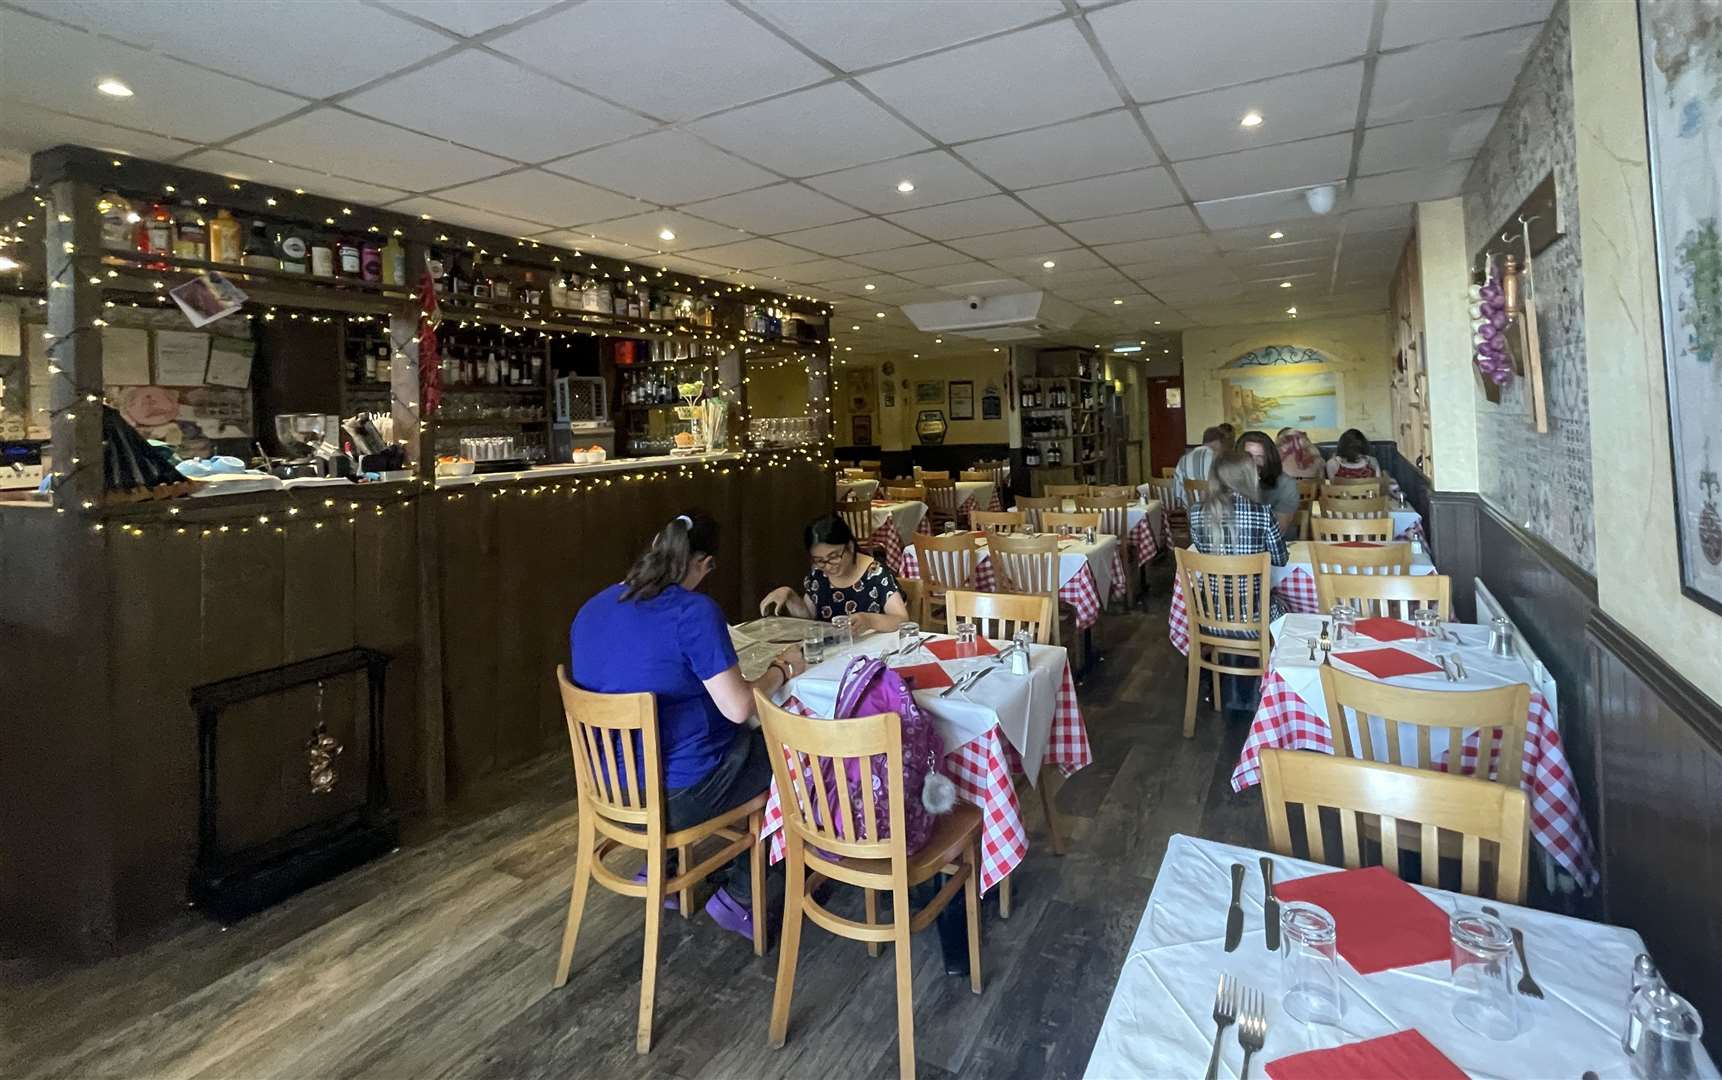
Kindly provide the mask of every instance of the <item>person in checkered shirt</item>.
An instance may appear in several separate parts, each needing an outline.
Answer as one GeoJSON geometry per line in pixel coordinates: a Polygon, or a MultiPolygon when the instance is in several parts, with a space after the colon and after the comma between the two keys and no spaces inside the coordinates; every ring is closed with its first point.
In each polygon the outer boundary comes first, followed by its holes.
{"type": "MultiPolygon", "coordinates": [[[[1257,468],[1252,458],[1244,450],[1232,449],[1217,456],[1212,467],[1207,498],[1189,511],[1192,546],[1203,555],[1252,555],[1267,551],[1273,566],[1285,566],[1289,560],[1289,550],[1272,508],[1262,504],[1257,468]]],[[[1259,686],[1256,678],[1226,675],[1221,678],[1227,711],[1253,711],[1259,686]]],[[[1285,613],[1271,591],[1271,580],[1263,579],[1259,587],[1269,591],[1270,621],[1285,613]]],[[[1221,636],[1255,639],[1254,632],[1228,631],[1221,636]]]]}

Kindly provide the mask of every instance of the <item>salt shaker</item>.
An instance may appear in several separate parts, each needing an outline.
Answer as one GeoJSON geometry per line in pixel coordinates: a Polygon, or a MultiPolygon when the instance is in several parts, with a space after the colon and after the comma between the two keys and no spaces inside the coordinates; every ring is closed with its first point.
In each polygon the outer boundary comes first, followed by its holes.
{"type": "Polygon", "coordinates": [[[1014,647],[1010,659],[1011,671],[1012,675],[1025,676],[1029,674],[1031,666],[1029,649],[1032,643],[1032,637],[1027,630],[1018,630],[1013,639],[1014,647]]]}
{"type": "Polygon", "coordinates": [[[1636,1053],[1642,1036],[1642,1024],[1634,1008],[1640,992],[1661,983],[1659,973],[1649,955],[1641,953],[1635,959],[1631,974],[1631,984],[1626,1002],[1627,1014],[1621,1041],[1623,1050],[1630,1055],[1636,1053]]]}

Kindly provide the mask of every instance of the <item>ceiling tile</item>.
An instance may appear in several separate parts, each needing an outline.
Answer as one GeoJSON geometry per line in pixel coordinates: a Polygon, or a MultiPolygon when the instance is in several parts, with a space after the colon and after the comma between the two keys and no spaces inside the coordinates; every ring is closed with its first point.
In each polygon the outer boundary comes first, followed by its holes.
{"type": "Polygon", "coordinates": [[[1070,237],[1055,227],[1045,225],[954,240],[949,245],[976,258],[994,260],[1003,257],[1032,255],[1039,253],[1060,251],[1070,248],[1072,243],[1070,237]]]}
{"type": "Polygon", "coordinates": [[[690,131],[748,159],[789,176],[798,177],[837,170],[926,149],[931,143],[846,83],[831,83],[720,114],[690,125],[690,131]]]}
{"type": "Polygon", "coordinates": [[[1239,278],[1237,272],[1223,265],[1195,270],[1186,270],[1172,275],[1137,278],[1138,283],[1151,292],[1158,294],[1162,292],[1185,292],[1238,283],[1239,278]]]}
{"type": "Polygon", "coordinates": [[[1343,183],[1349,169],[1353,136],[1348,132],[1299,142],[1261,148],[1179,163],[1173,167],[1193,200],[1201,201],[1313,185],[1328,182],[1343,183]]]}
{"type": "MultiPolygon", "coordinates": [[[[244,4],[221,0],[175,0],[168,18],[159,0],[32,0],[24,5],[54,18],[99,31],[134,45],[311,98],[332,96],[426,58],[454,44],[448,37],[353,0],[318,0],[314,17],[297,0],[250,0],[244,4]]],[[[126,80],[141,99],[147,91],[131,67],[88,67],[83,61],[95,59],[81,47],[48,58],[67,67],[64,75],[80,87],[80,98],[101,76],[112,75],[126,80]]],[[[194,115],[220,106],[222,91],[209,86],[192,96],[164,100],[164,105],[194,115]]]]}
{"type": "Polygon", "coordinates": [[[1363,63],[1358,62],[1195,95],[1142,108],[1151,131],[1171,160],[1176,161],[1285,143],[1338,132],[1351,132],[1355,125],[1363,81],[1363,63]],[[1263,123],[1254,127],[1242,127],[1239,119],[1253,111],[1263,116],[1263,123]]]}
{"type": "Polygon", "coordinates": [[[793,183],[782,183],[692,204],[683,208],[697,215],[756,233],[774,233],[839,222],[860,216],[859,212],[823,195],[793,183]]]}
{"type": "Polygon", "coordinates": [[[1061,283],[1054,286],[1052,291],[1058,296],[1068,300],[1077,301],[1119,298],[1140,292],[1134,286],[1103,283],[1082,285],[1067,283],[1061,283]]]}
{"type": "Polygon", "coordinates": [[[1288,246],[1283,249],[1279,247],[1227,253],[1226,263],[1244,272],[1255,268],[1313,264],[1331,264],[1335,247],[1332,241],[1311,242],[1288,246]]]}
{"type": "Polygon", "coordinates": [[[1218,264],[1218,257],[1210,254],[1178,253],[1138,262],[1119,263],[1119,270],[1131,279],[1140,281],[1164,275],[1181,273],[1187,270],[1198,270],[1210,268],[1218,264]]]}
{"type": "Polygon", "coordinates": [[[343,100],[345,108],[522,162],[537,161],[643,132],[652,125],[647,120],[504,59],[482,51],[466,50],[343,100]]]}
{"type": "Polygon", "coordinates": [[[846,310],[859,310],[853,306],[859,302],[872,303],[889,300],[895,302],[904,295],[926,291],[925,286],[889,274],[871,274],[866,276],[822,282],[822,287],[857,298],[850,301],[846,310]],[[874,284],[875,290],[869,291],[864,287],[868,284],[874,284]]]}
{"type": "Polygon", "coordinates": [[[1301,190],[1263,193],[1221,200],[1198,202],[1195,209],[1210,229],[1221,230],[1255,226],[1275,226],[1317,217],[1309,208],[1301,190]]]}
{"type": "Polygon", "coordinates": [[[1022,189],[1146,167],[1157,163],[1153,150],[1134,118],[1124,109],[1103,115],[966,144],[957,151],[983,173],[1007,187],[1022,189]]]}
{"type": "Polygon", "coordinates": [[[1050,283],[1054,291],[1097,285],[1107,285],[1119,287],[1118,295],[1135,291],[1135,286],[1119,271],[1107,266],[1098,266],[1087,269],[1067,269],[1061,262],[1050,283]]]}
{"type": "Polygon", "coordinates": [[[1451,197],[1460,193],[1469,171],[1469,162],[1437,169],[1411,170],[1358,178],[1349,204],[1355,207],[1390,206],[1451,197]]]}
{"type": "Polygon", "coordinates": [[[211,150],[195,153],[178,162],[187,167],[289,190],[302,188],[308,193],[375,206],[379,206],[402,197],[406,192],[400,190],[327,175],[315,171],[278,164],[228,151],[211,150]]]}
{"type": "Polygon", "coordinates": [[[551,5],[554,0],[487,0],[483,3],[459,3],[448,0],[388,0],[385,6],[434,23],[456,34],[470,37],[513,23],[551,5]]]}
{"type": "Polygon", "coordinates": [[[1372,10],[1368,0],[1340,0],[1323,3],[1289,3],[1284,0],[1156,0],[1115,6],[1087,15],[1102,47],[1136,101],[1149,102],[1238,82],[1245,78],[1261,78],[1327,65],[1361,56],[1367,49],[1372,10]]]}
{"type": "MultiPolygon", "coordinates": [[[[0,146],[16,151],[34,151],[69,143],[156,160],[171,159],[196,148],[196,143],[48,111],[14,101],[0,103],[0,146]]],[[[25,161],[23,183],[28,180],[28,165],[25,161]]],[[[12,189],[0,188],[9,194],[12,189]]]]}
{"type": "Polygon", "coordinates": [[[1270,226],[1255,226],[1246,228],[1218,231],[1212,235],[1222,250],[1237,252],[1249,252],[1259,249],[1265,252],[1274,252],[1299,249],[1300,245],[1317,243],[1330,247],[1337,229],[1314,230],[1309,228],[1276,229],[1270,226]],[[1277,240],[1271,239],[1270,234],[1275,231],[1283,232],[1283,236],[1277,240]]]}
{"type": "Polygon", "coordinates": [[[1054,221],[1071,221],[1173,205],[1183,200],[1169,172],[1163,168],[1150,168],[1021,191],[1019,196],[1031,206],[1054,221]]]}
{"type": "Polygon", "coordinates": [[[1426,44],[1382,57],[1377,66],[1368,117],[1370,126],[1500,104],[1508,97],[1537,33],[1534,27],[1502,31],[1470,38],[1426,44]]]}
{"type": "Polygon", "coordinates": [[[631,0],[589,0],[495,39],[490,46],[620,102],[664,120],[683,120],[787,91],[826,79],[826,70],[735,8],[702,0],[661,0],[645,8],[631,0]]]}
{"type": "Polygon", "coordinates": [[[439,198],[542,222],[549,226],[566,227],[630,216],[650,208],[648,204],[539,170],[526,170],[437,192],[439,198]]]}
{"type": "Polygon", "coordinates": [[[1198,232],[1202,226],[1186,206],[1176,206],[1077,222],[1066,225],[1064,229],[1083,243],[1096,244],[1166,237],[1198,232]]]}
{"type": "Polygon", "coordinates": [[[898,271],[944,265],[950,265],[967,260],[965,255],[941,244],[926,243],[891,250],[870,252],[857,257],[857,261],[881,271],[898,271]]]}
{"type": "Polygon", "coordinates": [[[772,174],[680,131],[662,130],[545,164],[546,169],[618,191],[628,192],[669,206],[701,199],[707,199],[771,183],[778,179],[772,174]]]}
{"type": "MultiPolygon", "coordinates": [[[[541,234],[538,238],[582,253],[604,255],[628,261],[638,260],[642,262],[656,257],[657,253],[621,242],[594,238],[583,232],[561,231],[541,234]]],[[[727,268],[713,267],[707,276],[721,277],[728,272],[727,268]]]]}
{"type": "Polygon", "coordinates": [[[429,216],[440,224],[461,225],[509,236],[527,236],[542,232],[542,225],[506,215],[459,205],[431,197],[415,197],[390,204],[388,209],[398,213],[429,216]]]}
{"type": "Polygon", "coordinates": [[[951,266],[920,269],[907,271],[901,276],[924,285],[945,286],[998,280],[1008,276],[994,267],[978,260],[951,266]]]}
{"type": "MultiPolygon", "coordinates": [[[[1083,248],[1060,250],[1044,250],[1039,253],[989,259],[994,265],[1014,276],[1051,281],[1062,280],[1068,273],[1107,268],[1103,260],[1092,252],[1083,248]],[[1056,265],[1049,270],[1043,264],[1049,260],[1056,265]]],[[[1068,238],[1062,238],[1068,243],[1068,238]]]]}
{"type": "Polygon", "coordinates": [[[865,218],[856,220],[778,235],[780,240],[827,255],[838,256],[850,255],[904,246],[918,239],[914,234],[877,218],[865,218]]]}
{"type": "Polygon", "coordinates": [[[1384,50],[1444,38],[1463,37],[1524,24],[1541,23],[1547,18],[1553,5],[1553,0],[1443,0],[1439,3],[1430,3],[1419,0],[1390,0],[1383,23],[1381,45],[1384,50]]]}
{"type": "MultiPolygon", "coordinates": [[[[815,259],[810,261],[760,268],[759,273],[769,276],[779,276],[802,283],[826,285],[833,282],[850,280],[867,273],[867,268],[841,259],[815,259]]],[[[878,275],[882,281],[887,275],[878,275]]]]}
{"type": "Polygon", "coordinates": [[[583,226],[583,230],[606,239],[626,242],[649,250],[683,251],[698,247],[733,242],[737,237],[734,229],[670,210],[658,210],[583,226]],[[675,235],[667,241],[658,234],[667,228],[675,235]]]}
{"type": "Polygon", "coordinates": [[[947,142],[973,139],[1095,112],[1118,105],[1117,94],[1080,32],[1067,21],[1059,21],[887,68],[861,77],[862,84],[926,131],[947,142]],[[1058,77],[1036,80],[1032,87],[1025,84],[1025,75],[1034,72],[1056,72],[1058,77]]]}
{"type": "Polygon", "coordinates": [[[1095,248],[1096,253],[1115,265],[1122,265],[1142,261],[1162,260],[1195,256],[1205,257],[1217,255],[1218,249],[1208,236],[1196,232],[1187,235],[1116,243],[1108,243],[1095,248]]]}
{"type": "Polygon", "coordinates": [[[945,298],[975,296],[986,297],[1030,291],[1040,286],[1029,284],[1017,279],[999,276],[996,272],[992,276],[984,279],[952,282],[938,285],[937,289],[945,298]]]}
{"type": "Polygon", "coordinates": [[[1493,107],[1365,129],[1358,167],[1359,174],[1364,175],[1439,165],[1472,157],[1481,147],[1495,124],[1500,110],[1493,107]]]}
{"type": "Polygon", "coordinates": [[[693,251],[689,253],[691,257],[729,268],[753,270],[768,266],[781,266],[801,261],[811,261],[818,256],[766,238],[758,238],[693,251]]]}
{"type": "Polygon", "coordinates": [[[996,193],[999,189],[946,151],[935,150],[809,178],[807,184],[836,198],[875,213],[887,213],[996,193]],[[914,190],[906,193],[898,191],[897,185],[905,179],[914,185],[914,190]]]}
{"type": "Polygon", "coordinates": [[[811,49],[848,72],[900,60],[913,55],[958,44],[1060,14],[1064,8],[1055,0],[1015,0],[1011,3],[953,3],[948,0],[889,0],[850,4],[808,3],[804,0],[750,0],[749,6],[811,49]]]}
{"type": "Polygon", "coordinates": [[[1371,231],[1409,226],[1411,220],[1411,208],[1407,206],[1391,206],[1348,210],[1341,219],[1346,231],[1371,231]]]}
{"type": "Polygon", "coordinates": [[[500,159],[326,106],[233,142],[233,150],[305,166],[327,160],[332,147],[363,147],[363,152],[343,154],[343,170],[358,179],[388,186],[421,191],[460,183],[513,166],[500,159]]]}
{"type": "Polygon", "coordinates": [[[916,232],[934,239],[950,239],[1028,226],[1040,223],[1034,213],[1009,197],[1000,195],[940,205],[889,215],[890,220],[916,232]]]}
{"type": "MultiPolygon", "coordinates": [[[[217,74],[76,29],[60,26],[21,12],[0,8],[0,98],[74,115],[87,120],[198,142],[216,141],[275,119],[305,105],[301,99],[217,74]],[[108,75],[123,79],[135,93],[131,98],[115,99],[96,92],[95,81],[108,75]]],[[[153,25],[170,25],[183,33],[186,24],[152,15],[145,19],[153,25]]]]}

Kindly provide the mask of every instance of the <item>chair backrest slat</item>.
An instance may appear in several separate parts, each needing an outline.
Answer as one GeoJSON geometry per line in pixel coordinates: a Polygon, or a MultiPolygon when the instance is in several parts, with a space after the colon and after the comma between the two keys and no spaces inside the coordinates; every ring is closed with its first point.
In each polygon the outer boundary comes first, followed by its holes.
{"type": "Polygon", "coordinates": [[[869,500],[852,498],[840,500],[836,503],[836,512],[849,528],[859,545],[866,545],[874,532],[872,520],[872,508],[869,500]]]}
{"type": "Polygon", "coordinates": [[[1094,495],[1076,500],[1077,512],[1097,514],[1100,520],[1097,527],[1100,532],[1118,538],[1122,544],[1129,534],[1128,511],[1132,501],[1129,497],[1115,495],[1109,496],[1094,495]]]}
{"type": "Polygon", "coordinates": [[[1088,528],[1101,529],[1102,516],[1098,513],[1070,513],[1059,511],[1045,511],[1040,516],[1042,530],[1055,533],[1062,525],[1078,531],[1088,528]]]}
{"type": "Polygon", "coordinates": [[[1040,531],[1043,527],[1040,515],[1048,511],[1059,512],[1062,507],[1062,498],[1020,496],[1015,499],[1015,509],[1025,514],[1028,524],[1036,531],[1040,531]]]}
{"type": "Polygon", "coordinates": [[[1314,541],[1325,543],[1352,542],[1370,542],[1385,543],[1393,539],[1393,519],[1388,515],[1358,518],[1318,515],[1310,518],[1311,534],[1314,541]]]}
{"type": "Polygon", "coordinates": [[[978,550],[973,536],[964,532],[949,536],[916,534],[912,542],[923,581],[935,592],[965,588],[971,583],[978,561],[978,550]]]}
{"type": "Polygon", "coordinates": [[[979,635],[992,640],[1009,640],[1020,627],[1030,630],[1037,644],[1049,644],[1056,610],[1051,597],[1041,594],[988,593],[953,589],[946,597],[946,615],[947,631],[954,634],[958,623],[965,619],[975,624],[979,635]]]}
{"type": "Polygon", "coordinates": [[[556,671],[569,737],[581,809],[622,824],[645,827],[648,832],[663,831],[662,773],[655,702],[651,693],[601,694],[574,687],[563,664],[556,671]]]}
{"type": "Polygon", "coordinates": [[[990,533],[985,539],[1000,590],[1035,595],[1056,595],[1059,585],[1059,552],[1056,538],[1049,536],[1012,536],[990,533]]]}
{"type": "Polygon", "coordinates": [[[1026,523],[1026,515],[1021,511],[992,511],[976,510],[971,513],[971,524],[974,528],[992,531],[1010,531],[1022,528],[1026,523]]]}
{"type": "Polygon", "coordinates": [[[1409,542],[1387,542],[1375,547],[1352,547],[1317,541],[1310,544],[1312,567],[1319,573],[1350,573],[1409,574],[1412,562],[1412,552],[1409,542]]]}
{"type": "Polygon", "coordinates": [[[906,859],[903,789],[901,719],[894,713],[836,720],[800,717],[785,711],[756,690],[755,700],[779,792],[794,791],[795,799],[780,799],[785,829],[808,845],[834,854],[865,859],[906,859]],[[873,758],[882,757],[886,783],[887,837],[878,836],[876,805],[871,791],[873,758]],[[853,761],[858,767],[866,817],[857,829],[848,789],[848,766],[853,761]]]}
{"type": "Polygon", "coordinates": [[[1389,763],[1430,770],[1440,768],[1452,775],[1473,775],[1516,788],[1521,784],[1523,749],[1527,731],[1530,687],[1524,682],[1471,691],[1428,690],[1397,686],[1323,665],[1320,678],[1331,729],[1340,737],[1334,741],[1341,756],[1382,760],[1373,738],[1370,716],[1384,719],[1389,763]],[[1478,736],[1474,774],[1460,767],[1463,749],[1472,735],[1478,736]],[[1435,728],[1445,731],[1448,743],[1444,760],[1436,760],[1430,735],[1435,728]],[[1416,760],[1404,761],[1402,730],[1415,729],[1416,760]],[[1348,736],[1353,723],[1360,733],[1356,745],[1348,736]]]}
{"type": "Polygon", "coordinates": [[[927,491],[924,486],[917,484],[887,484],[883,489],[885,497],[894,500],[927,502],[927,491]]]}
{"type": "Polygon", "coordinates": [[[1043,488],[1045,496],[1061,500],[1085,496],[1090,492],[1087,484],[1045,484],[1043,488]]]}
{"type": "Polygon", "coordinates": [[[1383,575],[1333,574],[1317,572],[1316,577],[1318,607],[1325,612],[1337,604],[1349,604],[1364,615],[1408,620],[1414,611],[1430,607],[1447,619],[1452,618],[1451,579],[1445,575],[1383,575]]]}

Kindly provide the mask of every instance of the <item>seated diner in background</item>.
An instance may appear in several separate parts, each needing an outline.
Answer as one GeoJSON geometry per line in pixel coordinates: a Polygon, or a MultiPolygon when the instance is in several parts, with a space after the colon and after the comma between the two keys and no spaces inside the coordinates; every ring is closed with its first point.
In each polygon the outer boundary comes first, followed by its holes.
{"type": "Polygon", "coordinates": [[[1365,435],[1356,428],[1346,430],[1339,438],[1335,452],[1326,463],[1326,474],[1329,479],[1367,479],[1382,476],[1382,471],[1378,461],[1369,453],[1370,445],[1365,435]]]}
{"type": "Polygon", "coordinates": [[[1249,431],[1239,439],[1238,446],[1247,453],[1256,466],[1259,491],[1259,501],[1271,509],[1283,537],[1288,540],[1298,539],[1296,525],[1300,501],[1297,480],[1283,472],[1276,442],[1263,431],[1249,431]]]}
{"type": "Polygon", "coordinates": [[[769,593],[759,604],[762,615],[780,614],[827,621],[841,615],[850,617],[852,630],[891,631],[910,618],[904,592],[890,568],[872,556],[859,552],[852,530],[839,516],[825,516],[814,521],[804,528],[804,541],[811,564],[799,596],[791,586],[782,586],[769,593]]]}
{"type": "Polygon", "coordinates": [[[1280,429],[1277,436],[1277,445],[1283,472],[1295,479],[1312,479],[1322,476],[1325,471],[1325,462],[1305,431],[1289,427],[1280,429]]]}
{"type": "Polygon", "coordinates": [[[1184,485],[1186,481],[1206,481],[1216,455],[1232,449],[1233,440],[1221,426],[1210,426],[1204,430],[1201,443],[1187,451],[1178,462],[1173,472],[1172,495],[1179,505],[1184,505],[1186,499],[1184,485]]]}
{"type": "MultiPolygon", "coordinates": [[[[691,827],[760,795],[769,787],[772,775],[763,735],[747,724],[754,714],[754,690],[770,695],[807,668],[797,646],[786,650],[752,683],[742,677],[725,617],[715,599],[696,591],[717,562],[718,524],[705,513],[693,509],[668,522],[619,584],[608,587],[581,606],[570,629],[571,679],[579,688],[598,693],[650,693],[654,694],[666,794],[664,827],[670,831],[691,827]]],[[[745,852],[709,880],[722,882],[704,908],[721,927],[752,938],[750,873],[745,852]]]]}
{"type": "MultiPolygon", "coordinates": [[[[1208,493],[1200,505],[1190,510],[1190,532],[1194,549],[1202,554],[1228,556],[1252,555],[1267,552],[1272,566],[1286,566],[1291,554],[1271,508],[1262,504],[1257,469],[1251,457],[1242,449],[1231,449],[1217,456],[1212,467],[1208,493]]],[[[1225,674],[1221,680],[1223,701],[1213,703],[1231,713],[1253,712],[1259,695],[1259,678],[1225,674]]],[[[1285,613],[1277,597],[1269,591],[1270,621],[1285,613]]],[[[1221,636],[1254,639],[1254,632],[1226,631],[1221,636]]],[[[1261,589],[1270,590],[1270,582],[1262,581],[1261,589]]]]}

